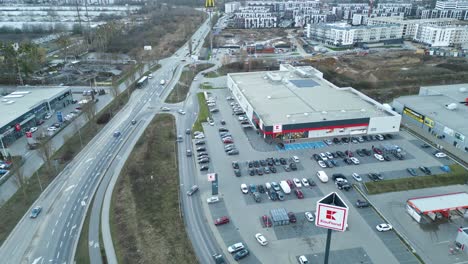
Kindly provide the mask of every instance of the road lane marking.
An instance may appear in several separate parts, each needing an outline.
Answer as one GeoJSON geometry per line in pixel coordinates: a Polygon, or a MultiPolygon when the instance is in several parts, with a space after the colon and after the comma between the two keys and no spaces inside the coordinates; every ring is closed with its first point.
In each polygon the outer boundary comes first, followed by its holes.
{"type": "Polygon", "coordinates": [[[62,240],[60,243],[60,246],[58,247],[62,248],[63,242],[62,240]]]}
{"type": "Polygon", "coordinates": [[[55,229],[53,229],[51,234],[53,235],[55,231],[55,229]]]}
{"type": "Polygon", "coordinates": [[[50,243],[50,241],[48,241],[46,245],[46,248],[48,248],[50,243]]]}
{"type": "MultiPolygon", "coordinates": [[[[63,206],[63,209],[65,209],[66,205],[65,203],[63,206]]],[[[67,201],[68,201],[68,200],[67,199],[67,201]]]]}
{"type": "MultiPolygon", "coordinates": [[[[75,213],[71,213],[70,218],[72,218],[74,214],[75,213]]],[[[68,226],[67,225],[67,227],[68,227],[68,226]]]]}
{"type": "Polygon", "coordinates": [[[88,185],[87,183],[85,186],[85,189],[87,189],[88,185]]]}
{"type": "Polygon", "coordinates": [[[67,222],[67,229],[69,227],[70,223],[71,222],[67,222]]]}
{"type": "Polygon", "coordinates": [[[69,202],[69,201],[71,197],[69,196],[68,196],[66,201],[69,202]]]}
{"type": "Polygon", "coordinates": [[[58,219],[55,224],[56,227],[58,223],[58,219]]]}
{"type": "Polygon", "coordinates": [[[56,258],[58,259],[60,255],[60,252],[58,252],[56,258]]]}
{"type": "Polygon", "coordinates": [[[59,219],[62,215],[63,211],[61,211],[59,215],[59,219]]]}
{"type": "Polygon", "coordinates": [[[77,206],[75,205],[73,209],[73,211],[75,211],[77,206]]]}
{"type": "Polygon", "coordinates": [[[32,264],[36,264],[40,262],[39,261],[43,258],[41,257],[39,257],[35,259],[34,260],[32,263],[32,264]]]}
{"type": "Polygon", "coordinates": [[[95,158],[90,158],[83,163],[87,163],[93,160],[95,158]]]}
{"type": "Polygon", "coordinates": [[[63,236],[65,237],[67,232],[65,230],[63,236]]]}

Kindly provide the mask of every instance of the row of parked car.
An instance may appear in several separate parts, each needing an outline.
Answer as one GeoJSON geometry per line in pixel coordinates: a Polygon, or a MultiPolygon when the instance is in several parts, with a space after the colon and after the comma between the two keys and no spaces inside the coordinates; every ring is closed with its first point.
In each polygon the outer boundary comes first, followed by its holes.
{"type": "Polygon", "coordinates": [[[224,148],[227,155],[237,155],[239,154],[239,150],[236,147],[234,143],[233,137],[232,135],[227,128],[223,127],[221,127],[218,129],[221,140],[224,144],[224,148]]]}
{"type": "MultiPolygon", "coordinates": [[[[298,168],[296,164],[300,161],[296,155],[291,158],[272,158],[272,157],[262,160],[255,160],[246,162],[248,174],[251,176],[259,175],[260,176],[265,175],[263,174],[277,173],[278,171],[277,167],[281,167],[287,172],[292,171],[296,171],[298,168]]],[[[234,168],[234,172],[237,177],[241,176],[240,168],[234,168]]]]}
{"type": "Polygon", "coordinates": [[[354,144],[372,141],[383,141],[389,139],[393,139],[393,135],[389,134],[384,134],[386,135],[380,134],[376,134],[378,135],[369,135],[354,137],[348,137],[338,138],[336,137],[332,139],[327,139],[323,141],[328,145],[336,144],[337,145],[343,144],[354,143],[354,144]]]}
{"type": "Polygon", "coordinates": [[[382,161],[391,161],[392,159],[390,155],[399,160],[404,160],[404,155],[400,152],[395,151],[390,153],[384,153],[380,148],[376,147],[372,147],[372,149],[368,149],[364,148],[355,150],[355,152],[350,150],[331,152],[326,152],[317,154],[313,154],[311,158],[317,161],[318,165],[323,168],[331,168],[335,167],[340,166],[340,162],[337,160],[342,158],[344,163],[348,165],[358,165],[362,162],[355,156],[355,154],[361,157],[369,156],[373,155],[377,160],[382,161]]]}
{"type": "Polygon", "coordinates": [[[0,159],[0,176],[3,175],[4,175],[9,172],[10,166],[11,168],[12,163],[8,161],[1,161],[0,159]]]}

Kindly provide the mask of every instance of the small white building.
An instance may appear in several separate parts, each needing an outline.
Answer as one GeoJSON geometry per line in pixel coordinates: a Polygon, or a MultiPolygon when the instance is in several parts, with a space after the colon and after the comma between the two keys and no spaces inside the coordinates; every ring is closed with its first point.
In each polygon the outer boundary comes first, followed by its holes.
{"type": "Polygon", "coordinates": [[[235,11],[239,10],[239,9],[241,6],[240,2],[227,2],[229,3],[225,3],[225,13],[228,14],[234,13],[235,11]]]}

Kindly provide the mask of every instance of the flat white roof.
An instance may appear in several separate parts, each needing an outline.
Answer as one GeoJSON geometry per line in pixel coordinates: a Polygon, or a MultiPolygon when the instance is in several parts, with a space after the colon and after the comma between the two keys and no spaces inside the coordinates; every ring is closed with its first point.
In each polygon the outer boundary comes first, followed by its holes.
{"type": "Polygon", "coordinates": [[[468,208],[468,193],[464,192],[460,192],[456,193],[453,193],[421,197],[412,198],[406,201],[422,213],[426,213],[447,210],[453,210],[459,208],[468,208]]]}
{"type": "Polygon", "coordinates": [[[24,87],[13,92],[5,96],[0,97],[0,128],[8,124],[18,117],[29,111],[35,107],[39,104],[47,101],[63,93],[70,88],[66,86],[44,87],[38,87],[30,86],[28,87],[24,87]]]}
{"type": "Polygon", "coordinates": [[[288,64],[282,66],[279,71],[236,73],[228,74],[266,125],[317,122],[325,120],[342,120],[358,118],[366,118],[386,116],[392,115],[385,110],[383,106],[361,93],[350,87],[342,88],[337,87],[323,78],[322,73],[311,66],[294,67],[288,64]]]}

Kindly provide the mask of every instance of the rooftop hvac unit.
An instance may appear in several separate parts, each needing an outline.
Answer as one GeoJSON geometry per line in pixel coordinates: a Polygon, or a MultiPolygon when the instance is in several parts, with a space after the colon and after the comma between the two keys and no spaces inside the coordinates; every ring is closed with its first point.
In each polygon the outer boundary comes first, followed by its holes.
{"type": "Polygon", "coordinates": [[[295,72],[298,76],[305,78],[307,78],[311,76],[311,74],[301,69],[296,69],[295,72]]]}
{"type": "Polygon", "coordinates": [[[266,75],[266,77],[270,80],[274,82],[278,82],[281,81],[281,76],[278,74],[273,73],[269,72],[266,75]]]}
{"type": "Polygon", "coordinates": [[[449,104],[445,106],[447,109],[452,111],[456,109],[457,108],[457,104],[456,103],[452,103],[450,104],[449,104]]]}

